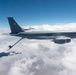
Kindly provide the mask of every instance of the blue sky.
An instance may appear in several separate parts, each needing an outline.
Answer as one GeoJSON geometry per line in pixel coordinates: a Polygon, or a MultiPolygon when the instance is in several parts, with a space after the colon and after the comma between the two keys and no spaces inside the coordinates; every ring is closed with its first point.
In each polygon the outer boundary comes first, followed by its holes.
{"type": "Polygon", "coordinates": [[[7,19],[5,18],[9,16],[14,17],[15,20],[21,25],[34,25],[49,24],[64,23],[75,23],[76,21],[76,0],[0,0],[0,25],[3,27],[7,27],[8,23],[7,19]]]}

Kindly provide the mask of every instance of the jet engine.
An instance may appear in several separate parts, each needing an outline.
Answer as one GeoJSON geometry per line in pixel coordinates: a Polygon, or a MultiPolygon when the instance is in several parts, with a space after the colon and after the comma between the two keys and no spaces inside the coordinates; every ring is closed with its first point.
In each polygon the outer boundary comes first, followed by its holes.
{"type": "Polygon", "coordinates": [[[63,39],[59,38],[61,39],[57,38],[59,39],[56,38],[52,40],[54,41],[52,42],[59,44],[63,44],[71,42],[71,39],[70,38],[64,39],[66,38],[63,39]]]}

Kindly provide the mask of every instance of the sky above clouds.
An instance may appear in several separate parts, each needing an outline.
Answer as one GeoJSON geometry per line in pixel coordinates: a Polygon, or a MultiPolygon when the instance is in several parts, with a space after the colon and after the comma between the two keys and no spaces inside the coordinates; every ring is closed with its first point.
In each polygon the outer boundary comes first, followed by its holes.
{"type": "Polygon", "coordinates": [[[76,0],[0,0],[0,26],[3,27],[8,27],[8,23],[6,18],[10,16],[15,18],[20,25],[35,25],[50,24],[65,23],[75,23],[76,21],[76,0]]]}
{"type": "Polygon", "coordinates": [[[18,24],[24,28],[27,28],[31,26],[35,28],[34,30],[39,31],[76,31],[76,0],[0,0],[0,75],[76,75],[76,39],[72,39],[72,40],[70,43],[62,45],[57,44],[53,43],[51,40],[33,40],[24,39],[21,41],[9,51],[7,51],[8,47],[8,46],[13,44],[19,39],[21,38],[7,35],[3,35],[3,33],[7,33],[10,32],[8,22],[6,18],[11,16],[12,17],[18,22],[18,24]],[[1,56],[2,52],[5,55],[1,56]],[[18,52],[20,53],[17,53],[18,52]]]}

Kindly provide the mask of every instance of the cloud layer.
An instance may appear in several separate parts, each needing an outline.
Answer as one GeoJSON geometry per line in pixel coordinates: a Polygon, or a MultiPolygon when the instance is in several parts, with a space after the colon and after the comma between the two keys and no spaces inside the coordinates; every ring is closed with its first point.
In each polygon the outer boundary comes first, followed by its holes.
{"type": "MultiPolygon", "coordinates": [[[[53,43],[53,42],[50,41],[52,40],[42,40],[44,41],[40,40],[41,41],[37,40],[32,40],[24,39],[21,41],[9,51],[7,51],[8,47],[7,46],[14,43],[19,39],[20,39],[20,38],[7,35],[2,35],[3,31],[6,32],[8,31],[6,30],[7,31],[1,30],[0,33],[0,53],[5,52],[9,52],[13,51],[17,52],[21,52],[21,54],[19,54],[15,55],[15,54],[12,56],[8,56],[0,58],[0,75],[76,75],[76,45],[75,47],[76,43],[76,39],[73,39],[70,43],[61,45],[53,43]]],[[[30,31],[32,31],[36,30],[37,31],[76,31],[76,23],[69,23],[71,24],[67,24],[53,25],[54,26],[50,25],[46,24],[47,25],[33,26],[35,29],[30,31]]],[[[26,26],[25,28],[27,28],[26,26]]]]}

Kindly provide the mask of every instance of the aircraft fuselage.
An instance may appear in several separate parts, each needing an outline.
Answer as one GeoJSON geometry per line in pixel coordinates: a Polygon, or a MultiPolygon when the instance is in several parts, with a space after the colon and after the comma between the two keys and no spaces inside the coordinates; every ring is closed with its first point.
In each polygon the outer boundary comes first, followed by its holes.
{"type": "Polygon", "coordinates": [[[33,39],[53,39],[57,37],[62,36],[73,38],[76,38],[76,32],[21,32],[15,35],[13,34],[15,36],[19,36],[24,38],[33,39]]]}

